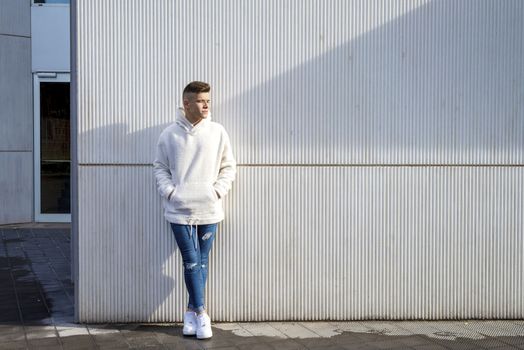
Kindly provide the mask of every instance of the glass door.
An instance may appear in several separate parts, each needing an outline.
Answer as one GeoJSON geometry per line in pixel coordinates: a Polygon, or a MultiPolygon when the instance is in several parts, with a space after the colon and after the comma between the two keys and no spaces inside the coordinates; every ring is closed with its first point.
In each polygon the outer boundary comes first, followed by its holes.
{"type": "Polygon", "coordinates": [[[35,188],[35,220],[41,222],[71,222],[70,207],[70,178],[71,168],[70,145],[70,78],[69,73],[35,73],[34,78],[34,150],[35,188]]]}

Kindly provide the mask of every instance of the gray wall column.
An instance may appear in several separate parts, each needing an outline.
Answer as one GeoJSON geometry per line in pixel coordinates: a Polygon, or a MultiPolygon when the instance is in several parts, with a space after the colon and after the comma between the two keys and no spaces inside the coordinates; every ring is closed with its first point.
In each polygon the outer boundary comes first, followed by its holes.
{"type": "Polygon", "coordinates": [[[33,124],[32,101],[31,64],[30,11],[30,0],[2,0],[0,4],[0,123],[0,167],[0,191],[2,202],[9,204],[0,206],[0,224],[27,222],[32,221],[33,213],[33,124]]]}

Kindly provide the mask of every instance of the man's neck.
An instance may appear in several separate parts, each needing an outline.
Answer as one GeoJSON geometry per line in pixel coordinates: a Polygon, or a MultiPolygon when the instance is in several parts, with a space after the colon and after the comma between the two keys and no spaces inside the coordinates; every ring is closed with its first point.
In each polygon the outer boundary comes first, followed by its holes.
{"type": "Polygon", "coordinates": [[[195,117],[191,116],[186,114],[186,119],[194,126],[198,124],[203,118],[195,117]]]}

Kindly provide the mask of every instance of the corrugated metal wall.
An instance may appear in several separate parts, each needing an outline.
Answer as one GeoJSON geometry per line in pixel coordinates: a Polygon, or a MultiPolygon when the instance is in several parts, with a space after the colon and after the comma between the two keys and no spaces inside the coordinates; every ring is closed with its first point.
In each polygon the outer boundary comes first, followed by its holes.
{"type": "Polygon", "coordinates": [[[228,129],[239,164],[238,180],[226,202],[226,217],[213,250],[208,295],[210,314],[216,320],[412,318],[523,318],[524,230],[522,215],[524,199],[524,48],[524,3],[517,1],[251,1],[125,1],[77,0],[73,5],[78,131],[78,235],[77,318],[82,321],[180,321],[185,301],[179,253],[167,224],[163,219],[151,167],[158,135],[172,121],[183,86],[190,80],[204,80],[212,83],[213,117],[228,129]]]}

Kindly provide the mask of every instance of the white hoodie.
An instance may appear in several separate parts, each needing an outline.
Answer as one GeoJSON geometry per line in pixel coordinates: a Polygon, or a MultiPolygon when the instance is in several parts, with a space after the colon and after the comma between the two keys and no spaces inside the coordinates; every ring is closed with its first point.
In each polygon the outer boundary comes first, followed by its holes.
{"type": "Polygon", "coordinates": [[[228,136],[223,126],[210,120],[210,116],[203,119],[194,127],[181,112],[177,117],[176,121],[162,132],[158,141],[156,158],[153,164],[158,189],[163,201],[165,218],[171,223],[193,225],[216,223],[223,220],[224,214],[222,203],[222,199],[228,193],[235,178],[236,166],[228,136]]]}

